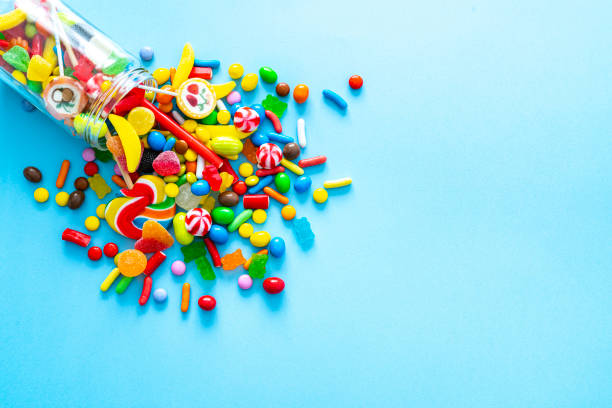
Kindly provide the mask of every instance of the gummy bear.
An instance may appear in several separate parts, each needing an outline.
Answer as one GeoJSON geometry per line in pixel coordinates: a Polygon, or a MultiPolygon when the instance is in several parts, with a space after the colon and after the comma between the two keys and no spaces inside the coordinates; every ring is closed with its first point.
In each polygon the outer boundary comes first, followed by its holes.
{"type": "Polygon", "coordinates": [[[255,254],[252,258],[251,263],[249,267],[248,272],[251,277],[255,279],[260,279],[264,277],[265,273],[265,268],[268,258],[268,254],[255,254]]]}
{"type": "Polygon", "coordinates": [[[211,264],[205,256],[200,256],[199,258],[195,259],[195,263],[201,275],[204,280],[214,280],[216,277],[211,264]]]}
{"type": "Polygon", "coordinates": [[[274,96],[269,94],[262,102],[264,109],[268,110],[274,113],[278,118],[282,117],[286,110],[288,105],[274,96]]]}
{"type": "Polygon", "coordinates": [[[158,155],[155,159],[152,164],[153,168],[159,175],[163,177],[167,176],[174,175],[180,172],[180,161],[178,157],[175,152],[171,151],[164,151],[158,155]]]}
{"type": "Polygon", "coordinates": [[[142,238],[135,242],[135,248],[145,253],[162,251],[172,246],[174,242],[174,239],[163,226],[154,220],[148,220],[143,224],[142,233],[142,238]]]}
{"type": "Polygon", "coordinates": [[[312,245],[315,237],[311,229],[310,224],[306,217],[302,217],[295,220],[293,224],[293,229],[296,236],[297,241],[301,246],[306,247],[312,245]]]}
{"type": "Polygon", "coordinates": [[[241,249],[237,249],[236,251],[221,258],[222,266],[223,270],[233,270],[239,266],[243,265],[247,260],[243,257],[241,249]]]}
{"type": "MultiPolygon", "coordinates": [[[[209,183],[210,187],[213,191],[219,191],[220,187],[221,187],[222,181],[221,177],[217,169],[214,165],[206,165],[203,174],[203,178],[209,183]]],[[[180,169],[180,164],[179,167],[180,169]]]]}
{"type": "Polygon", "coordinates": [[[101,199],[104,198],[107,194],[111,192],[111,189],[105,181],[103,177],[98,173],[93,176],[88,178],[89,186],[96,194],[100,200],[101,199]]]}
{"type": "Polygon", "coordinates": [[[199,241],[193,241],[191,244],[181,247],[181,251],[183,255],[185,264],[194,260],[203,256],[206,252],[206,247],[203,241],[197,240],[199,241]]]}

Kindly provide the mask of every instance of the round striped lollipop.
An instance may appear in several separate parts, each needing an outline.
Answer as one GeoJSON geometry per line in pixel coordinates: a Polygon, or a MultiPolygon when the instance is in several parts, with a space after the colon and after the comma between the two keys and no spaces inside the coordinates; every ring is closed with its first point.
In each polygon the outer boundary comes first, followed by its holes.
{"type": "Polygon", "coordinates": [[[263,143],[258,149],[256,155],[259,166],[265,169],[271,169],[279,165],[282,158],[282,150],[277,145],[270,143],[263,143]]]}
{"type": "Polygon", "coordinates": [[[234,117],[234,125],[240,132],[247,133],[251,133],[255,131],[258,127],[260,123],[260,118],[258,114],[254,109],[247,107],[241,107],[235,112],[234,117]]]}
{"type": "Polygon", "coordinates": [[[199,208],[195,208],[188,211],[185,218],[185,223],[187,231],[191,234],[195,236],[204,236],[210,229],[212,223],[212,219],[209,213],[205,209],[199,208]]]}

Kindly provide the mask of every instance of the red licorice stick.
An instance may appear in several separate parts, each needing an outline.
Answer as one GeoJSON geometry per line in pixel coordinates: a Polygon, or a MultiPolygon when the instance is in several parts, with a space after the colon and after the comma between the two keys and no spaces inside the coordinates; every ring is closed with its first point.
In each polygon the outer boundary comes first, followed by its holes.
{"type": "Polygon", "coordinates": [[[302,159],[298,161],[298,166],[303,168],[305,167],[309,167],[325,163],[327,159],[326,160],[326,156],[317,156],[310,158],[302,159]]]}
{"type": "Polygon", "coordinates": [[[221,259],[217,249],[214,243],[207,237],[204,240],[206,246],[211,256],[213,263],[214,267],[221,267],[221,259]]]}
{"type": "Polygon", "coordinates": [[[270,169],[258,169],[255,174],[259,177],[263,177],[265,176],[272,175],[286,171],[284,170],[286,169],[282,166],[277,166],[277,167],[270,169]]]}
{"type": "Polygon", "coordinates": [[[139,299],[139,305],[144,306],[147,302],[149,298],[151,292],[152,286],[152,279],[150,276],[146,276],[143,283],[143,287],[140,298],[139,299]]]}
{"type": "Polygon", "coordinates": [[[282,125],[279,118],[277,116],[274,112],[267,110],[265,110],[265,114],[267,119],[271,121],[274,127],[276,133],[282,133],[282,125]]]}
{"type": "Polygon", "coordinates": [[[148,259],[147,264],[143,273],[147,276],[151,275],[161,264],[166,259],[166,255],[162,252],[158,250],[152,257],[148,259]]]}
{"type": "Polygon", "coordinates": [[[266,194],[253,194],[251,195],[243,195],[243,205],[244,209],[269,209],[269,196],[266,194]]]}
{"type": "Polygon", "coordinates": [[[219,172],[225,172],[231,175],[234,179],[235,180],[231,183],[234,184],[239,180],[238,176],[229,162],[229,161],[226,157],[225,159],[224,157],[222,166],[219,168],[219,172]]]}
{"type": "Polygon", "coordinates": [[[4,40],[0,40],[0,47],[4,48],[8,48],[10,44],[9,43],[8,41],[4,40]]]}
{"type": "Polygon", "coordinates": [[[91,238],[89,235],[80,232],[72,229],[66,228],[62,234],[62,240],[74,243],[80,246],[85,247],[89,245],[91,238]]]}
{"type": "Polygon", "coordinates": [[[213,74],[212,72],[212,68],[208,67],[193,67],[189,75],[189,78],[199,78],[203,79],[208,80],[212,79],[213,74]]]}

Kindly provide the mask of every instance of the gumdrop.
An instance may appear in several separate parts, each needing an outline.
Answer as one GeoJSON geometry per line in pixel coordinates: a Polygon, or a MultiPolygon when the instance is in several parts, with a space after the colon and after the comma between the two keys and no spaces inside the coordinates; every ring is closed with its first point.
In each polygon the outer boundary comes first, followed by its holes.
{"type": "Polygon", "coordinates": [[[155,159],[152,164],[153,168],[159,175],[163,177],[178,174],[180,171],[180,161],[178,157],[175,152],[171,151],[164,151],[158,155],[155,159]]]}
{"type": "Polygon", "coordinates": [[[7,63],[16,69],[23,72],[27,72],[28,66],[30,62],[29,52],[19,45],[15,45],[3,54],[2,57],[7,63]]]}
{"type": "Polygon", "coordinates": [[[237,249],[236,251],[221,258],[222,266],[223,270],[233,270],[242,265],[247,261],[243,256],[241,249],[237,249]]]}
{"type": "Polygon", "coordinates": [[[260,279],[264,277],[266,269],[265,269],[268,258],[268,254],[255,254],[252,258],[248,271],[249,275],[254,279],[260,279]]]}
{"type": "Polygon", "coordinates": [[[201,275],[204,280],[213,280],[217,278],[213,270],[212,266],[208,260],[205,256],[200,256],[199,258],[195,259],[195,263],[201,275]]]}
{"type": "Polygon", "coordinates": [[[198,206],[202,197],[194,195],[191,191],[191,187],[189,183],[183,183],[179,188],[179,192],[175,199],[176,205],[188,211],[198,206]]]}
{"type": "Polygon", "coordinates": [[[293,223],[293,230],[295,234],[297,240],[300,245],[304,247],[312,245],[314,241],[315,236],[311,229],[310,224],[306,217],[296,219],[293,223]]]}
{"type": "Polygon", "coordinates": [[[203,241],[197,240],[199,241],[193,241],[191,244],[181,247],[181,251],[183,255],[184,261],[186,264],[192,261],[205,255],[206,253],[206,247],[203,241]]]}
{"type": "Polygon", "coordinates": [[[127,277],[134,277],[140,274],[145,270],[147,262],[147,258],[141,251],[134,249],[129,249],[122,252],[118,255],[117,266],[121,274],[127,277]]]}
{"type": "Polygon", "coordinates": [[[155,220],[148,220],[143,224],[142,233],[142,238],[135,242],[135,248],[145,253],[162,251],[172,246],[174,242],[174,238],[170,235],[168,231],[155,220]]]}
{"type": "Polygon", "coordinates": [[[89,186],[96,194],[99,199],[104,198],[107,194],[111,192],[111,189],[106,182],[102,176],[98,172],[93,176],[88,178],[89,186]]]}

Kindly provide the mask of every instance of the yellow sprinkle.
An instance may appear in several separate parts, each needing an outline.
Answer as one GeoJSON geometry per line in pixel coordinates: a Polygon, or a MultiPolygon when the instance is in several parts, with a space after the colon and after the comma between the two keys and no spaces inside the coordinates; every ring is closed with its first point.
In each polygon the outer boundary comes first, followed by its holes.
{"type": "Polygon", "coordinates": [[[300,176],[304,174],[304,170],[300,167],[294,163],[287,160],[283,158],[282,160],[281,158],[280,164],[297,175],[300,176]]]}
{"type": "Polygon", "coordinates": [[[114,268],[104,280],[101,285],[100,288],[103,292],[107,291],[119,275],[120,273],[118,268],[114,268]]]}
{"type": "Polygon", "coordinates": [[[323,185],[324,187],[329,189],[333,188],[337,188],[347,186],[352,184],[352,179],[348,177],[344,178],[343,178],[335,180],[329,180],[324,182],[323,185]]]}

